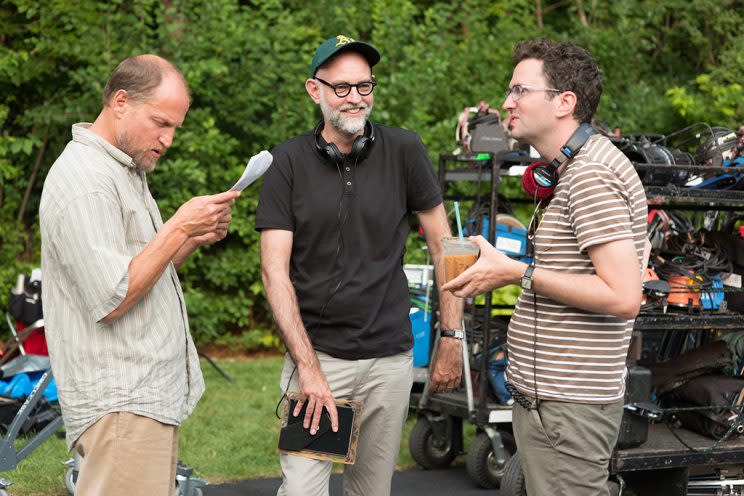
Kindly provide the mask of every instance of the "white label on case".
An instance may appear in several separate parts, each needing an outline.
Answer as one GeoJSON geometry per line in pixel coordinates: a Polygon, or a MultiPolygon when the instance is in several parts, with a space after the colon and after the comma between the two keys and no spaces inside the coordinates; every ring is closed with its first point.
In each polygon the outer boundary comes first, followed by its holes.
{"type": "Polygon", "coordinates": [[[732,273],[722,279],[723,285],[736,288],[742,288],[742,277],[740,274],[732,273]]]}
{"type": "Polygon", "coordinates": [[[522,243],[520,240],[506,237],[497,237],[496,242],[496,248],[504,252],[512,254],[522,254],[522,243]]]}

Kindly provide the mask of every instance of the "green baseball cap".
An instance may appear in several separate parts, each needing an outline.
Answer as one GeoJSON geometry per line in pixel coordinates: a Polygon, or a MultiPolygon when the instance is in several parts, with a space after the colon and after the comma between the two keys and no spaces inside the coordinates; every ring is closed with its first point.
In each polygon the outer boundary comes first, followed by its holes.
{"type": "Polygon", "coordinates": [[[343,35],[338,35],[323,42],[316,50],[310,66],[310,78],[314,77],[319,67],[335,55],[343,51],[350,50],[360,53],[368,62],[371,68],[378,63],[381,57],[378,51],[371,45],[367,43],[354,40],[353,38],[343,35]]]}

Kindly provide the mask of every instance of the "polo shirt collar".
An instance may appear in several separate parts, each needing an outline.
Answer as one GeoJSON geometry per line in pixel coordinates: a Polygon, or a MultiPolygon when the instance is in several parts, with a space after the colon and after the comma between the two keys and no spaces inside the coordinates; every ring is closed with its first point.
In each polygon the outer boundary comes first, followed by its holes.
{"type": "Polygon", "coordinates": [[[136,166],[133,159],[127,154],[113,145],[97,134],[90,130],[92,123],[77,123],[72,126],[72,136],[74,141],[93,147],[107,154],[122,165],[129,168],[136,170],[136,166]]]}

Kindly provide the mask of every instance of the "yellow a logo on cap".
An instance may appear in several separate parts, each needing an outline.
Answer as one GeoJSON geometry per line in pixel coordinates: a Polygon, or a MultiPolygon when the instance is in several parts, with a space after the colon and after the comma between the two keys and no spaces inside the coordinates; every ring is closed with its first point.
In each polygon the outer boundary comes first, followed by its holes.
{"type": "Polygon", "coordinates": [[[341,35],[337,35],[338,43],[334,46],[338,46],[347,44],[356,41],[352,38],[341,35]]]}

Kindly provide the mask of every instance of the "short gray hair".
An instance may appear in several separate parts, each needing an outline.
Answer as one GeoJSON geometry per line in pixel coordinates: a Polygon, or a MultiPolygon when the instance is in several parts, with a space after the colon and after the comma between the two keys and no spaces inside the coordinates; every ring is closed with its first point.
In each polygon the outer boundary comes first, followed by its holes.
{"type": "Polygon", "coordinates": [[[111,74],[103,92],[102,99],[103,106],[108,105],[116,91],[125,90],[130,98],[139,102],[146,101],[160,85],[164,75],[173,74],[181,80],[188,92],[188,85],[184,76],[175,65],[163,58],[156,55],[146,54],[127,58],[118,65],[111,74]]]}

